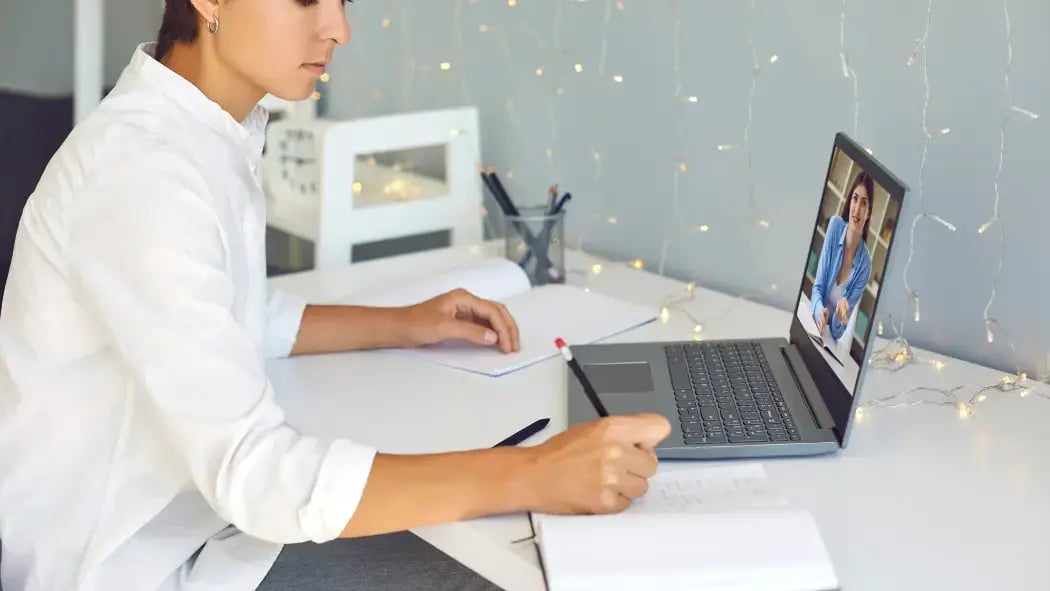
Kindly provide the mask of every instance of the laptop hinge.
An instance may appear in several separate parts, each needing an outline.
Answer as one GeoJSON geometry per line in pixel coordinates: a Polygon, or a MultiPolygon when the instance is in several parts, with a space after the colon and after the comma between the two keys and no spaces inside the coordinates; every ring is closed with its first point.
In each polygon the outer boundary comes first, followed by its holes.
{"type": "Polygon", "coordinates": [[[808,371],[800,354],[795,345],[790,344],[782,347],[783,354],[798,388],[807,402],[816,423],[821,429],[831,429],[835,427],[835,423],[823,399],[817,386],[808,371]]]}

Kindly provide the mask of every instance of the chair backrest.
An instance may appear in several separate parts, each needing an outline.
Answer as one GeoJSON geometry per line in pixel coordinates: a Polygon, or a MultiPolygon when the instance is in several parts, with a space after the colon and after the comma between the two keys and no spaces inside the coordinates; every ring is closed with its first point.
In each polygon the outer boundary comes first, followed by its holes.
{"type": "Polygon", "coordinates": [[[345,121],[316,119],[284,120],[273,123],[268,135],[264,182],[269,198],[268,226],[314,243],[314,268],[323,268],[349,264],[352,245],[449,230],[452,245],[476,243],[482,239],[483,229],[481,180],[477,171],[480,157],[479,121],[476,107],[407,113],[345,121]],[[445,181],[377,161],[372,155],[435,147],[444,149],[445,181]]]}
{"type": "Polygon", "coordinates": [[[452,245],[475,243],[482,239],[482,193],[478,169],[480,150],[478,113],[475,107],[400,114],[334,123],[325,129],[320,140],[320,209],[318,237],[315,243],[315,266],[319,268],[347,263],[349,245],[410,236],[441,230],[450,230],[452,245]],[[445,183],[439,182],[384,166],[360,161],[360,156],[443,145],[445,153],[445,183]],[[418,197],[397,198],[397,187],[408,183],[420,190],[418,197]],[[375,182],[385,187],[380,194],[373,190],[375,182]]]}

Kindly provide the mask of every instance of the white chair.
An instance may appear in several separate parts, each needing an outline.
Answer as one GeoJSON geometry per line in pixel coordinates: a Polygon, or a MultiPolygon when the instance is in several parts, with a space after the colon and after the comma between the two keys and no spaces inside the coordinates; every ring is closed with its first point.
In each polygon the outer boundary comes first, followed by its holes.
{"type": "Polygon", "coordinates": [[[314,243],[314,268],[326,268],[350,264],[352,245],[449,230],[451,245],[474,244],[482,239],[482,192],[478,167],[480,156],[479,119],[476,107],[401,114],[344,121],[296,119],[278,121],[269,126],[264,164],[264,186],[268,200],[268,226],[314,243]],[[369,155],[443,145],[445,154],[445,182],[379,163],[369,155]]]}

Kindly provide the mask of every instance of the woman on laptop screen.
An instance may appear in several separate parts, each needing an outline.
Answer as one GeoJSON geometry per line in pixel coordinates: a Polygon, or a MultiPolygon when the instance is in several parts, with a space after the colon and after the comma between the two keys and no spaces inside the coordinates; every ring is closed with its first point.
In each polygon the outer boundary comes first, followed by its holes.
{"type": "Polygon", "coordinates": [[[868,237],[872,209],[871,205],[874,192],[874,182],[871,176],[865,172],[860,172],[853,182],[840,215],[829,220],[812,290],[812,313],[818,329],[818,334],[822,334],[826,325],[835,340],[839,340],[847,328],[851,316],[856,309],[871,275],[871,258],[865,243],[868,237]]]}

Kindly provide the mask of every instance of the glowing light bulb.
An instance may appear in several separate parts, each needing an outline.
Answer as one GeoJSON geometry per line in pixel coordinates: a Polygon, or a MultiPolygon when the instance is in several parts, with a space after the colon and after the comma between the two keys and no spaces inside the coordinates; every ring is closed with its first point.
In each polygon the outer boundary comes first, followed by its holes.
{"type": "Polygon", "coordinates": [[[381,27],[385,29],[390,27],[391,22],[389,18],[385,18],[381,20],[381,27]]]}
{"type": "Polygon", "coordinates": [[[603,272],[603,267],[601,263],[595,263],[594,265],[593,263],[591,270],[593,275],[599,275],[603,272]]]}
{"type": "Polygon", "coordinates": [[[659,318],[663,324],[668,324],[670,320],[671,316],[670,311],[667,307],[663,307],[660,312],[659,318]]]}
{"type": "Polygon", "coordinates": [[[517,5],[517,0],[507,0],[507,3],[509,7],[513,7],[517,5]]]}
{"type": "Polygon", "coordinates": [[[537,67],[535,71],[535,73],[537,77],[541,77],[543,74],[543,68],[541,67],[537,67]]]}
{"type": "Polygon", "coordinates": [[[855,412],[855,416],[856,420],[861,421],[863,421],[865,417],[865,409],[862,407],[858,407],[855,412]]]}
{"type": "Polygon", "coordinates": [[[697,103],[698,101],[698,97],[696,96],[689,96],[687,99],[688,102],[693,103],[697,103]]]}
{"type": "Polygon", "coordinates": [[[775,64],[779,59],[778,55],[774,54],[769,59],[769,63],[771,64],[775,64]]]}
{"type": "Polygon", "coordinates": [[[946,135],[950,133],[952,129],[948,128],[943,128],[940,130],[940,134],[942,135],[946,135]]]}
{"type": "Polygon", "coordinates": [[[615,74],[612,79],[616,82],[618,83],[622,83],[623,81],[623,76],[618,74],[615,74]]]}
{"type": "Polygon", "coordinates": [[[326,83],[330,81],[330,75],[326,72],[320,76],[320,80],[322,83],[326,83]]]}
{"type": "Polygon", "coordinates": [[[688,293],[692,293],[696,290],[696,286],[695,282],[689,282],[686,286],[685,288],[688,293]]]}
{"type": "Polygon", "coordinates": [[[361,182],[357,181],[352,184],[352,188],[355,195],[357,195],[361,194],[363,190],[363,186],[361,182]]]}
{"type": "Polygon", "coordinates": [[[706,225],[702,225],[698,228],[700,232],[708,232],[709,230],[709,226],[705,224],[706,225]]]}
{"type": "Polygon", "coordinates": [[[641,259],[635,259],[632,263],[632,267],[639,270],[644,268],[644,261],[641,259]]]}
{"type": "Polygon", "coordinates": [[[919,296],[915,295],[913,298],[914,302],[914,322],[920,322],[921,317],[920,310],[920,303],[919,296]]]}
{"type": "Polygon", "coordinates": [[[883,323],[882,321],[879,321],[877,331],[878,336],[882,336],[884,332],[884,328],[883,323]]]}
{"type": "Polygon", "coordinates": [[[581,73],[583,70],[583,65],[580,63],[575,63],[574,68],[577,73],[581,73]]]}
{"type": "Polygon", "coordinates": [[[976,398],[976,402],[981,403],[979,402],[983,402],[987,400],[987,396],[983,394],[981,394],[976,398]]]}
{"type": "Polygon", "coordinates": [[[451,68],[451,64],[448,62],[442,62],[440,65],[440,69],[443,71],[449,71],[451,68]]]}

